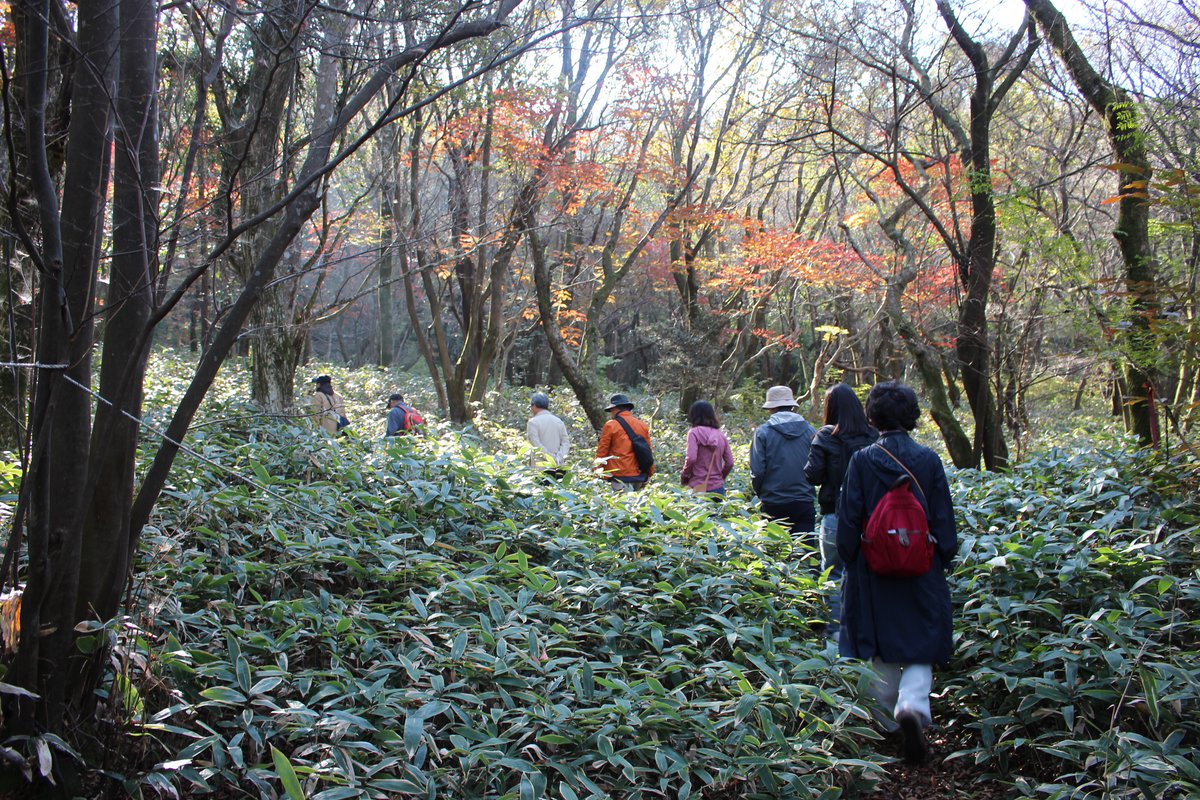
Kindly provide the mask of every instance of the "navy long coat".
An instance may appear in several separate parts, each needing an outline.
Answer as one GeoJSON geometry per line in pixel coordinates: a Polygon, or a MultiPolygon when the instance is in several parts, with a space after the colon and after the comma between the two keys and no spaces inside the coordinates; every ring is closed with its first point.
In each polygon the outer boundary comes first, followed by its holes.
{"type": "Polygon", "coordinates": [[[908,434],[900,431],[882,432],[879,443],[904,463],[920,483],[922,491],[912,491],[925,508],[936,543],[933,568],[919,577],[903,578],[881,576],[870,572],[860,551],[861,536],[871,511],[904,470],[876,445],[865,448],[852,455],[838,502],[837,548],[845,564],[839,648],[841,655],[865,660],[877,657],[886,663],[909,664],[947,663],[952,652],[952,608],[946,573],[957,550],[957,534],[947,479],[940,458],[931,450],[912,441],[908,434]]]}

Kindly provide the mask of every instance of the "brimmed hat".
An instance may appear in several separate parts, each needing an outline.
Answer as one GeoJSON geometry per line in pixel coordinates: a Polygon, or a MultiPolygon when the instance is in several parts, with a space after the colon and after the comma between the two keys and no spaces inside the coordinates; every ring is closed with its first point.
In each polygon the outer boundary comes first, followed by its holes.
{"type": "Polygon", "coordinates": [[[331,377],[328,375],[321,375],[312,379],[312,383],[319,385],[324,384],[331,384],[331,377]]]}
{"type": "Polygon", "coordinates": [[[390,404],[394,401],[403,401],[403,395],[399,393],[393,393],[387,398],[387,402],[386,406],[390,408],[390,404]]]}
{"type": "Polygon", "coordinates": [[[791,389],[786,386],[773,386],[768,389],[766,393],[766,399],[762,406],[765,409],[771,409],[791,407],[795,407],[797,404],[791,389]]]}
{"type": "Polygon", "coordinates": [[[633,402],[624,394],[618,393],[611,396],[604,410],[606,411],[610,411],[614,408],[625,406],[634,407],[633,402]]]}

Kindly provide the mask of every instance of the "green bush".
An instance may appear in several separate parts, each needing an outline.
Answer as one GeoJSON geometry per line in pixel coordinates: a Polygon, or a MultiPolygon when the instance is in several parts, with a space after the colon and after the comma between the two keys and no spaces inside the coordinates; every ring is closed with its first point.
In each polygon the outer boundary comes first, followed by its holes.
{"type": "Polygon", "coordinates": [[[267,796],[292,783],[311,798],[376,797],[399,793],[461,797],[627,797],[674,796],[815,797],[868,786],[882,773],[865,712],[854,700],[864,670],[838,661],[814,629],[824,612],[824,597],[812,576],[813,551],[797,552],[782,529],[747,516],[741,504],[724,506],[672,490],[626,498],[585,477],[546,488],[513,460],[474,451],[452,437],[333,442],[300,429],[267,429],[246,437],[210,432],[197,443],[214,461],[254,480],[241,485],[207,461],[186,460],[144,550],[149,559],[139,591],[156,644],[139,655],[151,674],[133,675],[147,707],[138,729],[159,738],[167,756],[141,783],[159,787],[172,780],[195,792],[230,785],[267,796]]]}
{"type": "Polygon", "coordinates": [[[956,659],[946,687],[975,741],[956,756],[971,758],[1002,776],[1028,772],[1013,784],[1025,795],[1041,797],[1171,797],[1200,789],[1196,748],[1200,725],[1196,688],[1200,679],[1199,560],[1194,539],[1199,519],[1189,483],[1195,465],[1165,463],[1146,454],[1114,451],[1070,455],[1053,450],[1004,476],[958,472],[956,503],[963,521],[962,562],[955,574],[954,594],[962,603],[956,659]]]}
{"type": "MultiPolygon", "coordinates": [[[[458,797],[585,797],[827,798],[862,795],[887,778],[890,759],[859,698],[871,674],[861,663],[838,659],[821,635],[826,591],[812,578],[816,554],[756,516],[739,493],[714,503],[674,487],[683,438],[676,422],[655,421],[661,473],[650,492],[616,495],[585,474],[591,442],[578,434],[574,470],[562,484],[544,485],[521,464],[522,402],[499,403],[464,432],[432,419],[425,434],[385,443],[366,428],[332,441],[302,421],[259,417],[226,388],[214,395],[178,464],[143,544],[130,617],[103,630],[114,645],[104,719],[119,722],[127,752],[94,765],[133,793],[306,798],[458,797]]],[[[938,738],[981,779],[1004,781],[1010,797],[1183,797],[1200,790],[1197,758],[1198,598],[1196,463],[1168,461],[1115,448],[1089,453],[1050,451],[999,475],[962,471],[952,475],[962,548],[951,580],[956,606],[956,655],[935,681],[938,738]]],[[[387,380],[373,373],[369,380],[346,380],[350,402],[366,420],[387,380]]],[[[748,423],[730,425],[743,482],[748,423]]],[[[577,433],[583,425],[565,401],[562,410],[577,433]]]]}

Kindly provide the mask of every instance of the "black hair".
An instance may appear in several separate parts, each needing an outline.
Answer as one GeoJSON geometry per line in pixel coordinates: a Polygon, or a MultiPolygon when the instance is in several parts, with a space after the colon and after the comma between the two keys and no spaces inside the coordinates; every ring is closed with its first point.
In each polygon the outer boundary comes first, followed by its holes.
{"type": "Polygon", "coordinates": [[[887,381],[876,384],[869,393],[866,406],[866,415],[871,424],[880,431],[901,430],[911,431],[916,428],[920,413],[917,396],[911,388],[898,381],[887,381]]]}
{"type": "Polygon", "coordinates": [[[334,393],[334,391],[330,382],[324,382],[317,384],[316,390],[325,394],[332,397],[334,393]]]}
{"type": "Polygon", "coordinates": [[[834,433],[849,436],[868,433],[869,426],[862,404],[854,390],[845,383],[840,383],[827,390],[825,398],[824,424],[834,426],[834,433]]]}
{"type": "Polygon", "coordinates": [[[691,427],[708,427],[718,429],[720,428],[720,422],[713,406],[708,401],[698,400],[693,403],[690,407],[687,415],[688,421],[691,427]]]}

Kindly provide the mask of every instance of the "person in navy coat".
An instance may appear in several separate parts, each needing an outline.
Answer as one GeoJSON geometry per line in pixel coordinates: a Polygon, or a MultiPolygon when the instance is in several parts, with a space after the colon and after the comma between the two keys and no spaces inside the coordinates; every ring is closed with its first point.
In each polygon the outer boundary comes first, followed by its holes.
{"type": "Polygon", "coordinates": [[[901,730],[906,760],[923,761],[929,751],[923,729],[931,723],[929,696],[932,684],[932,665],[947,663],[952,652],[952,605],[946,574],[958,549],[955,520],[944,466],[937,454],[909,438],[920,414],[914,390],[894,380],[875,385],[867,396],[866,417],[881,434],[878,442],[852,455],[838,501],[837,548],[845,566],[839,651],[843,656],[872,661],[878,676],[870,692],[882,710],[876,712],[885,730],[901,730]],[[920,486],[912,490],[926,511],[930,530],[936,541],[933,566],[921,576],[900,578],[871,573],[860,550],[861,535],[876,504],[905,472],[892,456],[904,464],[920,486]]]}

